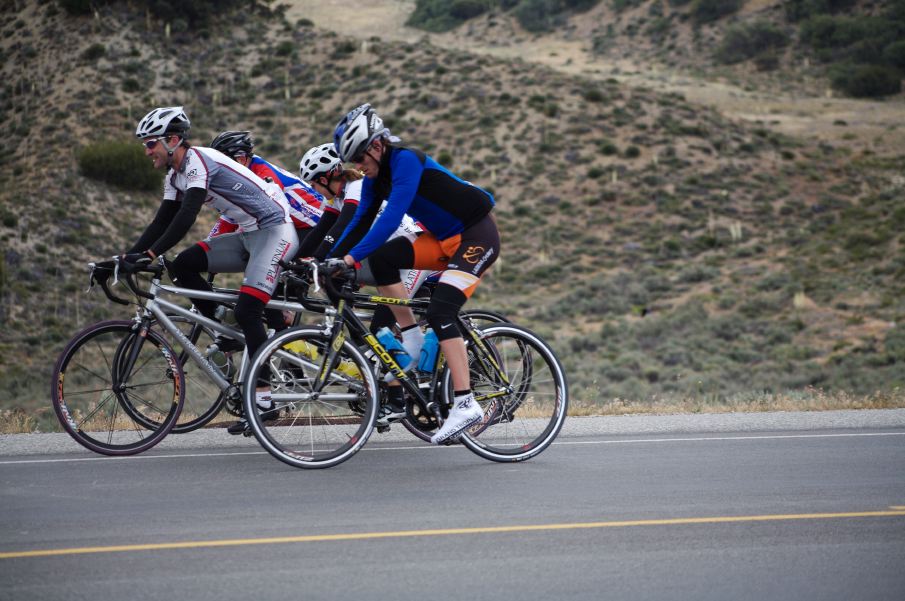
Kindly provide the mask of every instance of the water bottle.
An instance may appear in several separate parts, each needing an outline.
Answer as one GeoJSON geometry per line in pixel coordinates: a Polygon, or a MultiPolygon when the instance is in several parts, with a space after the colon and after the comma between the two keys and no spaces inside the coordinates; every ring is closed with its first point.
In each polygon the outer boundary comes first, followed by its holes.
{"type": "Polygon", "coordinates": [[[380,343],[390,354],[401,368],[405,370],[413,360],[404,349],[402,345],[388,327],[383,327],[378,331],[376,336],[380,343]]]}
{"type": "Polygon", "coordinates": [[[418,364],[418,369],[423,372],[428,373],[433,372],[435,367],[438,351],[439,353],[439,342],[436,333],[429,327],[424,335],[424,342],[420,352],[418,364]]]}

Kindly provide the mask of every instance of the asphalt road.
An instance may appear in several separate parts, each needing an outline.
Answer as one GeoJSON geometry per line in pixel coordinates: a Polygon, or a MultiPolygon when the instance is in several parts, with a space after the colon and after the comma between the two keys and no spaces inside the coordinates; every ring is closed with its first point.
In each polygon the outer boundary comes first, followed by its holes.
{"type": "Polygon", "coordinates": [[[84,452],[0,457],[0,599],[351,599],[678,599],[891,599],[905,599],[905,427],[844,429],[567,435],[538,458],[518,465],[488,463],[460,447],[433,448],[411,440],[374,439],[353,459],[331,470],[305,471],[289,468],[250,445],[202,449],[161,448],[134,458],[106,459],[84,452]]]}

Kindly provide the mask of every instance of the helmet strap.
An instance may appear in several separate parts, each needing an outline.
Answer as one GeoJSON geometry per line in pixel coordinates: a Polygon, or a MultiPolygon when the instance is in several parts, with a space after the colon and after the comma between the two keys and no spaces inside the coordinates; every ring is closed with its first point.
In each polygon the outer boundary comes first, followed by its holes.
{"type": "Polygon", "coordinates": [[[179,137],[178,141],[172,148],[167,144],[165,140],[161,140],[161,143],[167,152],[168,158],[167,164],[170,168],[172,165],[172,161],[174,153],[178,149],[182,142],[182,137],[179,137]]]}

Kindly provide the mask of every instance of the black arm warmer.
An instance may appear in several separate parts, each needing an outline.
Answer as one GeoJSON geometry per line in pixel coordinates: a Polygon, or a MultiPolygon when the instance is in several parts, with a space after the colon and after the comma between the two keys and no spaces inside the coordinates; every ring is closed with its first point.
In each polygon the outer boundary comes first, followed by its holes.
{"type": "Polygon", "coordinates": [[[161,204],[153,220],[147,227],[138,240],[126,253],[138,253],[147,251],[156,240],[161,236],[176,214],[179,208],[179,203],[173,200],[164,199],[161,204]]]}
{"type": "Polygon", "coordinates": [[[314,256],[314,251],[323,240],[330,228],[336,220],[337,214],[331,211],[324,211],[321,216],[318,222],[302,240],[300,236],[300,247],[295,257],[309,257],[314,256]]]}
{"type": "Polygon", "coordinates": [[[345,203],[335,223],[326,236],[324,240],[315,253],[315,256],[322,259],[328,256],[336,243],[342,236],[353,217],[357,209],[357,205],[350,203],[345,203]]]}
{"type": "Polygon", "coordinates": [[[370,229],[379,210],[380,206],[380,202],[373,202],[366,213],[356,225],[355,229],[346,233],[342,241],[341,246],[336,246],[329,254],[330,257],[342,258],[365,236],[370,229]]]}
{"type": "Polygon", "coordinates": [[[186,235],[193,224],[207,196],[207,190],[203,188],[189,188],[183,196],[180,207],[164,233],[149,247],[155,256],[165,252],[174,246],[186,235]]]}

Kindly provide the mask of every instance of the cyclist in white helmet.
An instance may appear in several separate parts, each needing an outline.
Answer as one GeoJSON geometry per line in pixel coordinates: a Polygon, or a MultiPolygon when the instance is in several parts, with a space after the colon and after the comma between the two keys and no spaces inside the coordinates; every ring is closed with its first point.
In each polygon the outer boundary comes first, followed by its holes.
{"type": "MultiPolygon", "coordinates": [[[[165,107],[152,110],[139,122],[136,132],[155,168],[166,170],[163,200],[152,222],[123,257],[127,269],[130,264],[150,261],[179,243],[194,223],[202,205],[207,203],[239,225],[240,231],[220,235],[195,244],[178,255],[173,265],[180,286],[201,290],[209,289],[200,272],[245,272],[234,314],[246,339],[247,351],[251,357],[267,337],[262,320],[263,311],[275,288],[280,269],[278,260],[293,256],[298,246],[298,239],[290,217],[287,201],[278,187],[266,182],[250,170],[212,148],[192,146],[188,140],[190,122],[182,107],[165,107]]],[[[257,403],[262,412],[273,408],[268,382],[258,382],[257,403]]],[[[195,300],[196,307],[207,317],[214,318],[216,304],[211,301],[195,300]]]]}
{"type": "MultiPolygon", "coordinates": [[[[332,142],[313,147],[306,152],[300,162],[300,174],[302,179],[310,183],[326,200],[323,206],[324,212],[319,223],[302,243],[298,257],[312,256],[319,259],[325,258],[342,235],[355,213],[361,197],[362,177],[360,172],[344,168],[332,142]]],[[[382,406],[377,418],[377,423],[382,426],[403,419],[406,415],[402,387],[390,386],[388,404],[382,406]]],[[[399,272],[407,297],[411,298],[430,274],[428,270],[406,269],[399,272]]],[[[376,309],[370,325],[370,330],[375,333],[383,327],[395,324],[395,318],[388,306],[381,305],[376,309]]],[[[422,230],[411,217],[404,215],[401,224],[389,238],[403,237],[413,242],[422,230]]],[[[366,259],[361,264],[357,279],[360,284],[377,285],[366,259]]]]}

